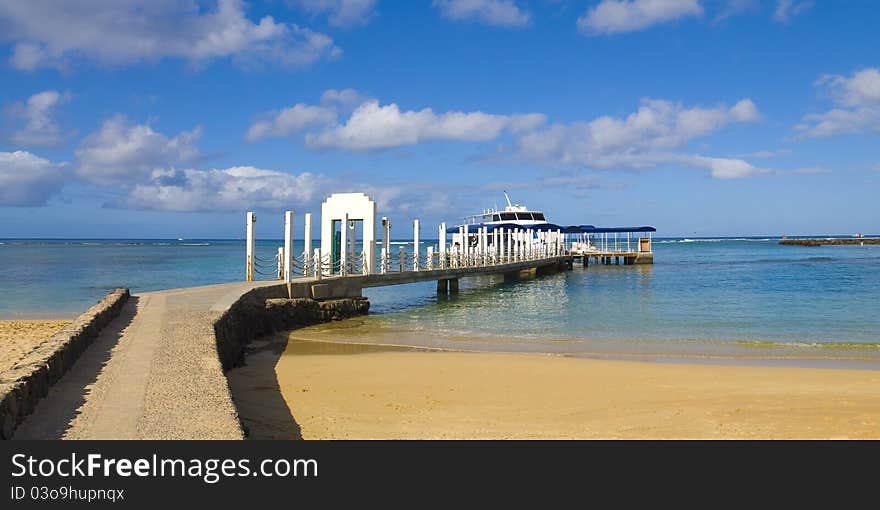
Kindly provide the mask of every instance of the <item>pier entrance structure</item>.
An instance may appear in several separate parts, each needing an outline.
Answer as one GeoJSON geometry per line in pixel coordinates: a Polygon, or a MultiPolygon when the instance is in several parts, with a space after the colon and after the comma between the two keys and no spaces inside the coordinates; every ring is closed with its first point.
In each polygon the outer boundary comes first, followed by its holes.
{"type": "Polygon", "coordinates": [[[364,193],[334,193],[322,203],[321,214],[321,245],[320,252],[321,276],[356,273],[371,274],[376,266],[376,222],[377,214],[376,203],[364,193]],[[359,225],[362,236],[359,243],[356,237],[359,225]],[[362,247],[359,251],[358,244],[362,247]]]}

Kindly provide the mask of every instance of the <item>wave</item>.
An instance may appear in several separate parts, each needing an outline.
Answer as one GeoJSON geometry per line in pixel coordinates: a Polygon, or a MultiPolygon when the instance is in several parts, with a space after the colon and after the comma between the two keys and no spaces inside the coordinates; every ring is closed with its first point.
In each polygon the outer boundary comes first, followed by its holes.
{"type": "Polygon", "coordinates": [[[211,243],[180,243],[180,246],[210,246],[211,243]]]}

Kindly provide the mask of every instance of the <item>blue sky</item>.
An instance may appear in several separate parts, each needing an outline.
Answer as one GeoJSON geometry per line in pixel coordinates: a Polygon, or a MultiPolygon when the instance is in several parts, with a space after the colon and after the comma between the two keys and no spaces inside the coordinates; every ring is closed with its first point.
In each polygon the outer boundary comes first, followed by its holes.
{"type": "Polygon", "coordinates": [[[502,203],[505,188],[515,201],[544,210],[552,222],[606,225],[654,224],[662,235],[681,236],[880,233],[880,144],[880,15],[871,1],[741,0],[276,0],[268,2],[168,0],[96,0],[72,3],[0,1],[0,237],[242,237],[245,210],[258,210],[261,236],[281,236],[281,210],[316,213],[329,192],[366,191],[379,201],[381,214],[393,217],[397,236],[405,234],[411,218],[421,218],[424,228],[502,203]]]}

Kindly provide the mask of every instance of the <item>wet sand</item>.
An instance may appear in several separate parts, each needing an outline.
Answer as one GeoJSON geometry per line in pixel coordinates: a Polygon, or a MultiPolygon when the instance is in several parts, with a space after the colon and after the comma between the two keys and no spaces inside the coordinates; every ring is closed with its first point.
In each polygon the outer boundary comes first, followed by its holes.
{"type": "Polygon", "coordinates": [[[29,352],[59,331],[71,321],[67,320],[53,320],[29,319],[27,320],[0,320],[0,374],[9,369],[29,352]]]}
{"type": "Polygon", "coordinates": [[[258,342],[248,359],[248,366],[230,372],[230,385],[240,413],[253,438],[356,439],[483,439],[633,438],[642,439],[713,438],[747,439],[880,438],[880,370],[869,370],[674,363],[573,358],[549,355],[449,352],[303,341],[281,335],[258,342]]]}

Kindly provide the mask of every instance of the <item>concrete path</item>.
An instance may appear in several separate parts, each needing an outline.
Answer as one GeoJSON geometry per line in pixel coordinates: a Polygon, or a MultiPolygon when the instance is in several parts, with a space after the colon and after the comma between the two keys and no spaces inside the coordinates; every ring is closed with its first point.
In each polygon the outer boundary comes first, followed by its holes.
{"type": "Polygon", "coordinates": [[[277,285],[277,281],[227,284],[145,293],[133,296],[118,317],[105,328],[96,340],[17,429],[14,439],[176,439],[191,438],[214,439],[240,439],[243,435],[217,354],[213,322],[245,292],[260,286],[277,285]]]}

